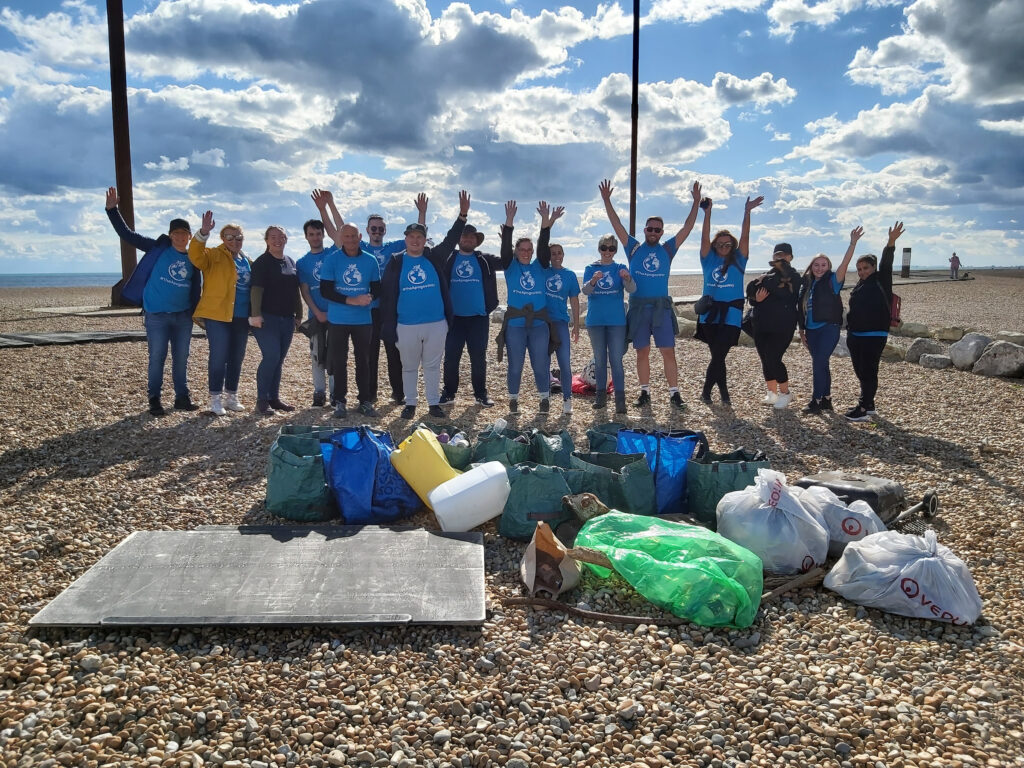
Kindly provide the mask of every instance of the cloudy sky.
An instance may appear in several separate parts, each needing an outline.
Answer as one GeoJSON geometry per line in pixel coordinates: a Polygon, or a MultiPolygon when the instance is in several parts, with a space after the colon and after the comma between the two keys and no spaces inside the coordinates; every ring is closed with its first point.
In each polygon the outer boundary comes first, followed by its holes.
{"type": "MultiPolygon", "coordinates": [[[[612,2],[560,5],[549,0],[304,0],[290,3],[244,0],[124,0],[136,229],[155,236],[174,216],[187,216],[197,227],[202,210],[212,208],[219,223],[240,222],[250,236],[247,253],[259,255],[263,228],[274,222],[288,227],[293,257],[305,252],[300,223],[316,213],[308,196],[313,187],[332,188],[344,216],[362,226],[371,210],[385,213],[394,237],[415,214],[413,196],[428,193],[431,234],[440,235],[455,215],[460,187],[473,194],[471,217],[494,250],[505,199],[519,199],[521,233],[535,233],[538,199],[567,207],[553,238],[565,244],[570,266],[581,267],[596,255],[596,239],[610,229],[596,187],[603,177],[613,178],[620,215],[627,220],[632,6],[612,2]]],[[[715,199],[714,225],[738,229],[746,196],[765,195],[765,205],[755,211],[750,245],[755,262],[764,262],[774,241],[790,241],[801,267],[817,252],[841,255],[854,225],[866,227],[861,252],[880,250],[891,222],[904,219],[915,265],[943,265],[955,249],[967,265],[1024,265],[1024,4],[1018,0],[645,0],[641,2],[639,216],[662,215],[673,230],[686,218],[694,179],[715,199]]],[[[119,271],[119,250],[102,210],[105,187],[114,183],[106,16],[103,0],[16,0],[0,8],[0,272],[119,271]]],[[[699,228],[679,252],[676,267],[697,269],[699,228]]]]}

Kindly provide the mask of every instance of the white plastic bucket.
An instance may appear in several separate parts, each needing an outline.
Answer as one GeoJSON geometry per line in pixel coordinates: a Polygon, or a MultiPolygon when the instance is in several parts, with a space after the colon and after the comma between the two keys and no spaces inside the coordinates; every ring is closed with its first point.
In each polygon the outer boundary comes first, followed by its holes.
{"type": "Polygon", "coordinates": [[[439,485],[428,494],[430,504],[443,531],[465,532],[499,515],[502,511],[511,491],[505,467],[501,462],[493,461],[483,464],[439,485]]]}

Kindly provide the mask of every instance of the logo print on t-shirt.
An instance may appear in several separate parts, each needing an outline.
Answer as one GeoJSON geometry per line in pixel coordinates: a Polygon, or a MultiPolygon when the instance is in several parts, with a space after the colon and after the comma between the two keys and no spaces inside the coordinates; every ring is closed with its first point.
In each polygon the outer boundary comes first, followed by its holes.
{"type": "Polygon", "coordinates": [[[536,286],[535,278],[531,272],[522,272],[520,278],[520,286],[525,291],[533,291],[536,286]]]}
{"type": "Polygon", "coordinates": [[[427,277],[426,273],[422,266],[416,265],[409,270],[407,277],[409,283],[416,286],[421,285],[426,281],[427,277]]]}
{"type": "Polygon", "coordinates": [[[719,284],[724,282],[727,278],[727,270],[723,271],[722,266],[718,266],[714,268],[711,274],[712,281],[719,284]]]}
{"type": "Polygon", "coordinates": [[[609,290],[613,288],[614,282],[611,272],[604,274],[598,281],[596,284],[597,287],[603,290],[609,290]]]}
{"type": "Polygon", "coordinates": [[[472,263],[468,260],[463,260],[458,263],[455,271],[457,276],[461,278],[467,279],[472,277],[474,272],[472,263]]]}
{"type": "Polygon", "coordinates": [[[342,276],[342,281],[348,286],[357,286],[361,284],[362,280],[361,272],[359,270],[356,264],[350,264],[345,269],[342,276]]]}
{"type": "Polygon", "coordinates": [[[251,278],[250,270],[246,269],[244,259],[240,262],[236,261],[236,268],[237,276],[236,287],[245,288],[249,286],[251,278]]]}
{"type": "Polygon", "coordinates": [[[656,253],[651,253],[644,258],[642,264],[644,270],[648,273],[656,273],[660,266],[660,261],[656,253]]]}
{"type": "Polygon", "coordinates": [[[312,272],[312,276],[316,282],[320,282],[321,276],[322,260],[317,260],[314,264],[312,272]]]}
{"type": "Polygon", "coordinates": [[[180,260],[172,263],[168,270],[168,274],[174,281],[181,282],[186,280],[188,276],[188,269],[185,261],[180,260]]]}
{"type": "Polygon", "coordinates": [[[549,277],[546,282],[546,287],[549,292],[558,293],[562,290],[563,285],[561,275],[556,274],[549,277]]]}

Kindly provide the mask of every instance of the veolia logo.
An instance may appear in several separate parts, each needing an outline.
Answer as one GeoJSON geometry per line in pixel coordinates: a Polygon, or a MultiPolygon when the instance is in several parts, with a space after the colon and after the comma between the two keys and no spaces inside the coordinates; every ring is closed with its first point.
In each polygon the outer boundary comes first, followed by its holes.
{"type": "Polygon", "coordinates": [[[841,526],[844,533],[850,536],[857,536],[861,534],[863,530],[863,526],[857,518],[849,517],[842,520],[841,526]]]}
{"type": "Polygon", "coordinates": [[[904,577],[900,582],[900,589],[908,599],[915,603],[919,603],[923,607],[927,608],[930,613],[941,620],[949,621],[953,624],[966,624],[967,622],[949,611],[945,610],[928,597],[918,582],[910,577],[904,577]]]}
{"type": "Polygon", "coordinates": [[[803,559],[801,565],[801,572],[806,572],[815,566],[814,558],[810,555],[806,555],[803,559]]]}

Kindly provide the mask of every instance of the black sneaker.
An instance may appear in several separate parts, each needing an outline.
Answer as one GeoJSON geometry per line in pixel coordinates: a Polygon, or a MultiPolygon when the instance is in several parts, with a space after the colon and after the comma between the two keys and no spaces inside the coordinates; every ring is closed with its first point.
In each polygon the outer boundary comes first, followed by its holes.
{"type": "Polygon", "coordinates": [[[616,392],[615,397],[615,410],[616,414],[626,414],[627,412],[625,394],[616,392]]]}
{"type": "Polygon", "coordinates": [[[438,405],[443,406],[453,405],[455,402],[455,395],[441,394],[438,405]]]}
{"type": "Polygon", "coordinates": [[[199,409],[199,406],[193,403],[188,395],[176,397],[174,403],[174,409],[184,411],[195,411],[199,409]]]}
{"type": "Polygon", "coordinates": [[[870,416],[867,410],[859,405],[856,407],[851,409],[845,413],[845,418],[850,421],[855,422],[865,422],[870,420],[870,416]]]}
{"type": "Polygon", "coordinates": [[[802,409],[802,413],[812,415],[816,415],[822,412],[821,400],[812,399],[805,408],[802,409]]]}
{"type": "Polygon", "coordinates": [[[548,414],[550,410],[550,403],[549,398],[541,398],[539,405],[539,414],[548,414]]]}
{"type": "Polygon", "coordinates": [[[674,392],[670,398],[670,404],[680,411],[684,411],[686,408],[684,401],[683,401],[679,392],[674,392]]]}
{"type": "Polygon", "coordinates": [[[595,399],[594,403],[592,405],[592,409],[597,410],[604,409],[607,405],[607,400],[606,395],[599,394],[595,399]]]}
{"type": "Polygon", "coordinates": [[[648,390],[641,390],[640,394],[634,404],[634,407],[640,408],[651,405],[651,398],[648,390]]]}
{"type": "Polygon", "coordinates": [[[344,402],[337,403],[334,411],[331,418],[341,419],[347,417],[347,408],[344,402]]]}
{"type": "Polygon", "coordinates": [[[371,402],[367,401],[360,403],[357,409],[359,414],[368,417],[378,417],[379,415],[371,402]]]}
{"type": "Polygon", "coordinates": [[[391,401],[393,404],[400,405],[404,404],[405,401],[404,394],[397,394],[393,393],[391,397],[391,401]]]}
{"type": "Polygon", "coordinates": [[[285,403],[278,398],[268,399],[268,403],[275,411],[290,412],[295,410],[294,406],[285,403]]]}
{"type": "Polygon", "coordinates": [[[325,392],[314,392],[312,403],[312,407],[324,407],[326,404],[326,396],[325,392]]]}
{"type": "Polygon", "coordinates": [[[834,411],[832,401],[830,396],[824,396],[821,401],[821,411],[834,411]]]}
{"type": "Polygon", "coordinates": [[[161,404],[161,398],[159,396],[155,397],[149,398],[149,407],[148,411],[150,415],[157,417],[166,415],[166,411],[161,404]]]}
{"type": "Polygon", "coordinates": [[[273,415],[277,412],[269,405],[268,401],[258,399],[255,408],[255,412],[260,415],[273,415]]]}
{"type": "Polygon", "coordinates": [[[712,405],[712,396],[710,390],[703,390],[700,396],[700,400],[704,403],[708,405],[712,405]]]}
{"type": "Polygon", "coordinates": [[[406,405],[403,409],[400,414],[400,418],[407,420],[412,419],[415,415],[416,407],[413,405],[406,405]]]}
{"type": "Polygon", "coordinates": [[[509,403],[509,412],[513,414],[518,413],[518,398],[510,398],[509,403]]]}
{"type": "Polygon", "coordinates": [[[429,416],[436,418],[445,418],[446,414],[439,405],[433,405],[428,407],[428,412],[429,416]]]}
{"type": "Polygon", "coordinates": [[[476,397],[476,403],[482,407],[487,408],[493,407],[496,403],[487,395],[480,397],[476,397]]]}

